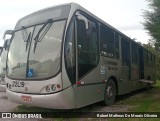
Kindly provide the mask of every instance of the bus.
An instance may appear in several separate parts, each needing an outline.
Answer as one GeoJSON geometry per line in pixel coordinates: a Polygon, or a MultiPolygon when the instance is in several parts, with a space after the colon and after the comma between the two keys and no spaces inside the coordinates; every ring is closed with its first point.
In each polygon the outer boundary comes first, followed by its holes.
{"type": "Polygon", "coordinates": [[[110,105],[114,103],[116,96],[128,93],[138,89],[145,88],[148,84],[151,85],[155,83],[155,55],[125,35],[84,8],[75,3],[69,3],[44,9],[33,13],[22,18],[18,21],[14,29],[14,33],[12,37],[8,53],[7,62],[6,85],[7,88],[6,93],[9,100],[17,103],[41,107],[56,109],[71,109],[83,107],[98,102],[102,102],[106,105],[110,105]]]}
{"type": "Polygon", "coordinates": [[[4,43],[3,47],[1,47],[2,52],[1,50],[0,61],[0,92],[5,92],[6,90],[5,80],[6,68],[6,61],[8,49],[10,41],[10,39],[6,39],[6,35],[7,37],[9,35],[11,38],[13,31],[11,30],[6,30],[4,34],[3,40],[4,38],[4,43]]]}
{"type": "Polygon", "coordinates": [[[1,54],[3,49],[4,48],[0,46],[0,56],[1,54]]]}

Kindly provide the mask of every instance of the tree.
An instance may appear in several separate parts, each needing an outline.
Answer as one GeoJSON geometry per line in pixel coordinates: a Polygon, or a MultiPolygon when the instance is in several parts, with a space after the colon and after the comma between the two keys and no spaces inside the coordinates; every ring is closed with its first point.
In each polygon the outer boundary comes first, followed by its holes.
{"type": "Polygon", "coordinates": [[[155,48],[152,44],[153,43],[148,42],[147,44],[142,44],[143,48],[144,46],[145,48],[153,53],[154,53],[154,54],[156,57],[156,77],[159,81],[160,79],[160,54],[155,48]]]}
{"type": "Polygon", "coordinates": [[[149,4],[150,10],[144,10],[143,15],[143,16],[145,20],[143,24],[146,30],[148,30],[149,35],[153,38],[149,41],[152,42],[153,42],[155,46],[155,49],[158,50],[159,50],[160,44],[160,0],[147,0],[149,4]]]}
{"type": "Polygon", "coordinates": [[[148,4],[150,8],[149,10],[144,10],[143,15],[143,16],[145,20],[143,24],[146,30],[148,30],[148,34],[152,37],[149,41],[149,43],[145,45],[142,45],[151,51],[156,55],[156,71],[157,79],[160,79],[160,0],[146,0],[150,4],[148,4]],[[154,45],[154,46],[152,45],[153,43],[154,45]]]}

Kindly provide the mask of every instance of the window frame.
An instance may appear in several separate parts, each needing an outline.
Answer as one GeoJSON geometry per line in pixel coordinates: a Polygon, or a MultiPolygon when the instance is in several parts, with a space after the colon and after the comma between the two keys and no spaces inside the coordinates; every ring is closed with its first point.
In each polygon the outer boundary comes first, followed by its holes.
{"type": "Polygon", "coordinates": [[[138,46],[134,43],[132,41],[131,46],[131,54],[132,60],[132,64],[138,64],[138,53],[137,49],[138,51],[138,46]]]}
{"type": "MultiPolygon", "coordinates": [[[[83,15],[88,19],[89,23],[94,23],[95,25],[95,29],[92,25],[93,29],[92,27],[92,32],[90,33],[93,33],[95,31],[97,34],[97,52],[90,51],[90,52],[82,50],[79,50],[78,47],[79,49],[78,42],[78,25],[79,23],[77,22],[82,21],[77,19],[76,20],[76,28],[77,34],[76,32],[77,36],[77,42],[75,43],[77,43],[76,47],[77,46],[77,61],[78,71],[77,69],[78,73],[77,73],[78,75],[78,80],[82,78],[87,75],[87,74],[98,66],[100,58],[100,53],[99,55],[100,50],[99,45],[100,41],[99,43],[99,26],[98,22],[94,19],[93,19],[87,15],[86,15],[82,13],[81,14],[83,15]],[[94,58],[94,55],[96,59],[96,63],[93,68],[87,69],[89,70],[84,73],[82,74],[79,73],[80,71],[80,66],[81,68],[83,67],[78,65],[80,64],[79,61],[80,63],[79,59],[79,55],[81,54],[85,55],[87,54],[92,56],[92,58],[94,58]]],[[[92,36],[94,34],[91,34],[91,38],[92,36]]],[[[89,59],[89,60],[93,60],[94,59],[89,59]]],[[[91,51],[93,48],[92,46],[91,51]]],[[[83,23],[84,25],[84,22],[83,23]]],[[[86,28],[85,29],[86,31],[86,28]]]]}
{"type": "Polygon", "coordinates": [[[100,46],[101,50],[101,55],[104,56],[111,58],[113,58],[114,60],[115,56],[115,52],[116,54],[115,49],[115,32],[110,28],[109,27],[102,24],[100,26],[100,42],[101,48],[100,46]],[[105,39],[108,37],[103,35],[107,35],[102,33],[106,32],[104,33],[107,33],[111,38],[111,34],[112,34],[112,38],[108,39],[105,39]],[[108,50],[108,45],[110,48],[110,50],[108,50]],[[105,45],[106,48],[104,48],[105,45]]]}

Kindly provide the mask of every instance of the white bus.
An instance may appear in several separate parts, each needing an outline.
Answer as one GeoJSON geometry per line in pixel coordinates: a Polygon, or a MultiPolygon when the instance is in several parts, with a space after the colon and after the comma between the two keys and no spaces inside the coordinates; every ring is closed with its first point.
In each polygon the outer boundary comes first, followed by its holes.
{"type": "Polygon", "coordinates": [[[0,56],[0,92],[2,92],[6,91],[5,79],[6,69],[6,61],[8,49],[10,41],[11,40],[7,38],[6,40],[6,36],[10,35],[8,36],[10,36],[10,39],[13,33],[13,31],[11,30],[6,30],[4,34],[3,40],[4,38],[4,43],[3,47],[1,47],[2,50],[0,56]]]}
{"type": "Polygon", "coordinates": [[[74,3],[62,5],[53,7],[42,10],[33,13],[20,19],[16,24],[9,49],[7,61],[7,72],[6,76],[7,94],[8,99],[17,103],[31,105],[41,107],[57,109],[68,109],[79,108],[102,100],[105,105],[110,105],[114,103],[116,95],[122,95],[138,89],[144,88],[147,84],[138,80],[146,80],[149,84],[155,80],[155,55],[144,48],[119,31],[114,28],[91,13],[79,5],[74,3]]]}

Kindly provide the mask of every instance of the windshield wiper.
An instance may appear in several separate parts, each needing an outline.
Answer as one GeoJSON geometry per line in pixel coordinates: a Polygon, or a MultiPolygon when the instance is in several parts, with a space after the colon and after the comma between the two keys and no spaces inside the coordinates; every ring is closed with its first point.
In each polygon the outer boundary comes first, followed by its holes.
{"type": "Polygon", "coordinates": [[[26,44],[26,52],[28,47],[30,41],[29,41],[31,37],[31,32],[30,32],[27,39],[26,44]]]}
{"type": "Polygon", "coordinates": [[[39,30],[36,36],[35,36],[34,40],[35,40],[35,43],[34,43],[34,53],[35,53],[36,47],[37,46],[37,42],[40,42],[43,38],[45,35],[47,33],[53,22],[53,19],[49,19],[44,24],[39,30]],[[44,28],[46,29],[44,30],[44,28]],[[40,36],[41,33],[41,36],[40,36]],[[46,26],[47,26],[47,27],[46,26]],[[46,27],[46,28],[45,27],[46,27]],[[42,32],[43,31],[43,32],[42,32]]]}
{"type": "Polygon", "coordinates": [[[29,36],[26,29],[23,25],[21,28],[22,30],[21,31],[24,42],[26,42],[26,52],[29,44],[29,41],[31,36],[31,32],[30,31],[29,36]]]}
{"type": "Polygon", "coordinates": [[[25,43],[27,40],[28,34],[26,29],[23,25],[21,28],[21,30],[22,36],[25,43]]]}

